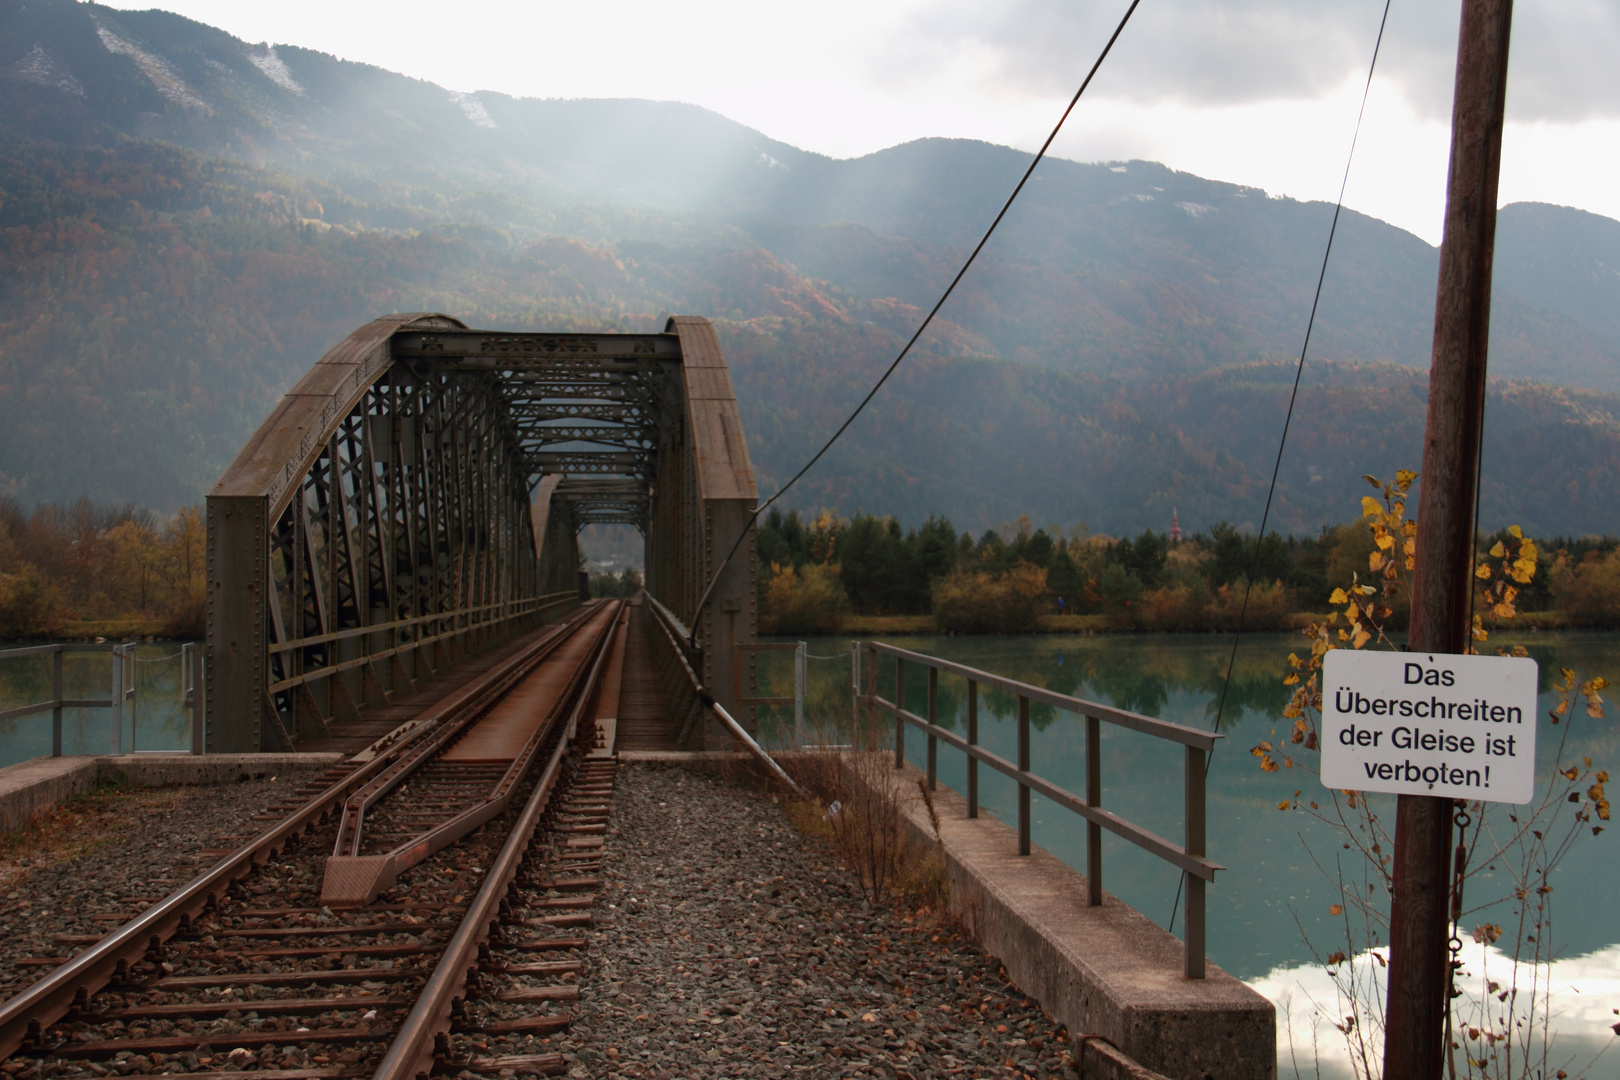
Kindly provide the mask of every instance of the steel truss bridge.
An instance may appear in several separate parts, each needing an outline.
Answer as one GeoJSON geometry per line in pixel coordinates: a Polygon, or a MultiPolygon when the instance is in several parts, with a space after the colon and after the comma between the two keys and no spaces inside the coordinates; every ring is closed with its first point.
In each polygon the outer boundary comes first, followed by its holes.
{"type": "Polygon", "coordinates": [[[656,334],[490,332],[440,314],[403,314],[363,325],[318,360],[255,431],[207,498],[206,750],[212,753],[291,749],[467,658],[565,613],[583,598],[577,534],[588,523],[632,525],[645,536],[647,592],[660,606],[661,677],[686,746],[714,738],[693,681],[736,714],[733,645],[754,641],[756,582],[752,515],[757,493],[732,384],[717,338],[706,319],[675,316],[656,334]],[[695,610],[711,578],[744,529],[747,535],[700,612],[695,610]]]}

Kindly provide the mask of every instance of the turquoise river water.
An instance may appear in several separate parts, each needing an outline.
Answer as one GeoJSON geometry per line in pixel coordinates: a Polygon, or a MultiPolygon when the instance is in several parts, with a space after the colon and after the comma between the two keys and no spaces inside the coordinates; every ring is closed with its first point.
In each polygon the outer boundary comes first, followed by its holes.
{"type": "MultiPolygon", "coordinates": [[[[1280,713],[1291,693],[1282,683],[1288,653],[1304,647],[1296,635],[1249,635],[1241,641],[1207,779],[1208,855],[1226,868],[1207,889],[1209,958],[1279,1003],[1280,1074],[1321,1066],[1326,1073],[1347,1074],[1349,1059],[1329,1021],[1343,1014],[1322,960],[1340,949],[1357,955],[1343,916],[1331,913],[1341,898],[1339,877],[1366,885],[1366,870],[1333,829],[1300,810],[1278,811],[1283,800],[1327,801],[1316,776],[1300,768],[1263,772],[1250,748],[1289,731],[1280,713]]],[[[1214,724],[1232,641],[1227,635],[937,636],[883,639],[887,642],[1078,697],[1205,729],[1214,724]]],[[[1582,829],[1552,875],[1550,949],[1556,960],[1535,970],[1553,986],[1551,1068],[1596,1078],[1620,1078],[1620,1046],[1589,1060],[1611,1043],[1620,991],[1620,834],[1582,829]]],[[[1558,700],[1549,690],[1562,667],[1620,682],[1620,634],[1560,632],[1501,639],[1525,644],[1540,666],[1542,715],[1536,748],[1541,788],[1559,768],[1585,759],[1620,775],[1620,708],[1611,702],[1606,720],[1591,720],[1577,707],[1572,721],[1553,726],[1545,714],[1558,700]]],[[[1176,842],[1182,837],[1182,748],[1104,723],[1102,741],[1103,806],[1176,842]]],[[[1105,831],[1103,878],[1105,888],[1163,926],[1172,924],[1180,871],[1105,831]]],[[[1033,706],[1032,757],[1035,772],[1073,792],[1084,791],[1084,727],[1075,715],[1033,706]]],[[[849,716],[849,638],[811,640],[806,712],[811,719],[849,716]]],[[[1032,839],[1076,868],[1084,868],[1084,826],[1077,816],[1037,795],[1032,808],[1032,839]]],[[[1515,887],[1507,862],[1470,880],[1465,926],[1508,922],[1507,904],[1486,904],[1515,887]]],[[[1008,759],[1016,758],[1016,703],[1008,694],[981,695],[980,742],[1008,759]]],[[[980,767],[981,802],[1011,824],[1016,820],[1016,787],[1008,777],[980,767]]],[[[939,710],[942,726],[964,731],[966,700],[963,680],[941,676],[939,710]]],[[[792,693],[787,654],[761,654],[762,693],[792,693]]],[[[1506,958],[1465,936],[1464,960],[1498,978],[1506,958]]],[[[965,756],[941,744],[939,782],[964,791],[965,756]]],[[[920,715],[927,707],[924,676],[908,675],[908,707],[920,715]]],[[[761,718],[762,732],[780,741],[787,736],[790,718],[775,710],[761,718]]],[[[921,765],[925,738],[913,728],[907,739],[908,759],[921,765]]],[[[1490,810],[1491,828],[1504,831],[1513,806],[1490,810]]],[[[1375,796],[1374,809],[1393,823],[1393,797],[1375,796]]],[[[893,662],[885,665],[879,692],[893,697],[893,662]]],[[[1377,977],[1381,969],[1365,954],[1357,960],[1377,977]]]]}

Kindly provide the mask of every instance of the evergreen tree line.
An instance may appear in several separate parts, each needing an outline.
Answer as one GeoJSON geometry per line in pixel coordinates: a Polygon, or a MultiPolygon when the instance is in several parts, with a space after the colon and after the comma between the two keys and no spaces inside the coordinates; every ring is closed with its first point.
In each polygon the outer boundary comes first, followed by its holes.
{"type": "MultiPolygon", "coordinates": [[[[1087,625],[1100,629],[1187,630],[1234,626],[1247,596],[1246,627],[1282,629],[1325,607],[1331,590],[1367,576],[1374,540],[1360,521],[1326,528],[1313,537],[1267,535],[1259,544],[1226,521],[1172,543],[1167,533],[1148,530],[1134,537],[1114,538],[1092,533],[1085,526],[1034,528],[1027,517],[975,537],[937,516],[908,531],[897,519],[867,514],[844,520],[825,510],[813,518],[774,509],[757,528],[761,629],[765,633],[835,632],[846,615],[932,615],[939,629],[966,632],[1012,632],[1035,629],[1042,615],[1101,616],[1087,625]]],[[[198,506],[165,516],[131,505],[41,503],[27,512],[12,497],[0,496],[0,640],[82,635],[88,626],[119,624],[182,637],[202,634],[206,529],[198,506]]],[[[1614,536],[1540,539],[1541,570],[1517,595],[1520,612],[1555,614],[1547,625],[1620,626],[1620,543],[1614,536]]],[[[642,587],[639,572],[593,575],[590,588],[597,596],[630,596],[642,587]]],[[[1482,553],[1506,535],[1505,530],[1479,538],[1482,553]]]]}
{"type": "MultiPolygon", "coordinates": [[[[1272,531],[1258,542],[1227,521],[1173,542],[1167,533],[1147,530],[1134,537],[1115,538],[1092,533],[1086,526],[1034,528],[1027,517],[975,537],[937,516],[908,531],[894,518],[866,514],[843,520],[827,510],[811,519],[773,509],[757,529],[762,632],[834,632],[844,615],[933,615],[941,630],[1000,632],[1034,629],[1040,615],[1105,615],[1102,628],[1182,630],[1230,628],[1240,617],[1250,629],[1285,629],[1309,612],[1323,610],[1333,588],[1368,576],[1373,537],[1360,521],[1329,527],[1314,536],[1285,536],[1272,531]]],[[[1520,592],[1520,610],[1563,612],[1565,625],[1620,624],[1620,556],[1614,536],[1544,540],[1544,572],[1520,592]]],[[[1480,538],[1482,553],[1506,532],[1480,538]]]]}

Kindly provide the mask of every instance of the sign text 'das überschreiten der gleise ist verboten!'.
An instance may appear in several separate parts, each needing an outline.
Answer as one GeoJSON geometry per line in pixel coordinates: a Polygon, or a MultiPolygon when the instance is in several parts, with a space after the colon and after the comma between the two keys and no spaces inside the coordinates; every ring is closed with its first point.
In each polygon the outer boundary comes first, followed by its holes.
{"type": "Polygon", "coordinates": [[[1339,649],[1325,655],[1323,675],[1322,783],[1335,789],[1430,795],[1521,804],[1530,801],[1534,793],[1537,664],[1529,658],[1427,654],[1339,649]]]}

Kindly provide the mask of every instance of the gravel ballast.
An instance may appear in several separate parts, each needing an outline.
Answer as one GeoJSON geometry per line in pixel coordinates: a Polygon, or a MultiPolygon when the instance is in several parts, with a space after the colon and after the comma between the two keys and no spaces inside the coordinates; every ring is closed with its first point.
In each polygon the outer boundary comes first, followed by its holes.
{"type": "Polygon", "coordinates": [[[856,882],[822,842],[797,831],[774,802],[712,778],[676,767],[628,766],[620,770],[603,874],[604,882],[577,1021],[562,1047],[575,1053],[571,1076],[683,1077],[804,1075],[816,1077],[1073,1076],[1064,1035],[1040,1007],[1007,982],[999,964],[948,928],[899,907],[866,905],[856,882]]]}
{"type": "MultiPolygon", "coordinates": [[[[546,1038],[523,1040],[522,1052],[561,1051],[573,1077],[697,1078],[702,1077],[1073,1077],[1065,1033],[1035,1004],[1007,982],[999,964],[951,929],[901,906],[870,905],[826,844],[795,829],[779,805],[751,790],[678,767],[626,765],[618,772],[597,901],[572,1029],[546,1038]]],[[[44,843],[20,847],[0,872],[0,995],[10,995],[49,969],[16,961],[73,952],[55,934],[101,934],[190,877],[254,826],[248,816],[284,799],[304,777],[283,776],[208,788],[169,789],[100,797],[79,807],[44,843]]]]}
{"type": "Polygon", "coordinates": [[[0,1000],[10,996],[51,968],[18,964],[19,959],[71,954],[83,946],[58,943],[55,935],[102,935],[172,891],[217,859],[198,852],[238,846],[265,823],[248,820],[291,793],[310,773],[302,770],[275,777],[207,787],[144,789],[95,795],[57,811],[44,825],[44,838],[10,839],[19,851],[0,866],[0,1000]]]}

